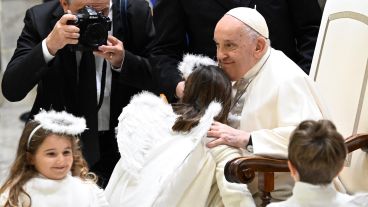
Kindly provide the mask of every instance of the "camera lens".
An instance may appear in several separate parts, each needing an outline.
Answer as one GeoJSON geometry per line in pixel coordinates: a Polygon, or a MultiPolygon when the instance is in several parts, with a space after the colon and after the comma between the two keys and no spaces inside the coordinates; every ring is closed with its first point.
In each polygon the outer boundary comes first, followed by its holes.
{"type": "Polygon", "coordinates": [[[71,46],[72,50],[88,51],[89,50],[98,50],[99,45],[106,45],[107,41],[108,32],[111,28],[111,20],[107,17],[103,16],[102,12],[98,12],[93,8],[89,6],[85,6],[85,7],[79,10],[77,16],[77,21],[69,20],[68,24],[76,25],[80,30],[79,44],[71,46]]]}
{"type": "Polygon", "coordinates": [[[90,24],[87,26],[85,34],[86,34],[85,38],[85,44],[93,48],[97,49],[98,46],[106,44],[107,40],[108,33],[105,26],[100,23],[92,23],[94,24],[90,24]]]}

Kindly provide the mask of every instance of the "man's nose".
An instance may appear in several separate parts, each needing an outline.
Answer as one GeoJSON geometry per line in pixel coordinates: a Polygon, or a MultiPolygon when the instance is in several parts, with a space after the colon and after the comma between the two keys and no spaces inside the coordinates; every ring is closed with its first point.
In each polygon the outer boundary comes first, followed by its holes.
{"type": "Polygon", "coordinates": [[[217,60],[220,62],[227,57],[227,53],[222,49],[219,47],[217,50],[217,60]]]}

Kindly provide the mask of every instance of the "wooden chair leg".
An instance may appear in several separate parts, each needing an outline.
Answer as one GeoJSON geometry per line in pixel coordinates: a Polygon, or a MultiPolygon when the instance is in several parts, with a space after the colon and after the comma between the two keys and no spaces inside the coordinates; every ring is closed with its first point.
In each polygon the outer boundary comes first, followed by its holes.
{"type": "Polygon", "coordinates": [[[263,207],[267,206],[271,201],[272,197],[271,198],[271,193],[274,189],[274,173],[272,172],[265,172],[263,173],[259,173],[258,179],[259,185],[259,189],[261,193],[262,204],[260,205],[263,207]]]}

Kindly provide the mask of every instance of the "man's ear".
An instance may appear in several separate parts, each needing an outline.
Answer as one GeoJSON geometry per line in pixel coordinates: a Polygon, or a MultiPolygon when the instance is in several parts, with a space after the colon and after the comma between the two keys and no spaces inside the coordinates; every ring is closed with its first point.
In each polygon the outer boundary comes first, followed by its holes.
{"type": "Polygon", "coordinates": [[[61,5],[65,13],[69,8],[69,5],[67,0],[58,0],[60,1],[60,5],[61,5]]]}
{"type": "Polygon", "coordinates": [[[263,56],[267,49],[267,40],[262,36],[258,36],[260,37],[257,37],[255,53],[254,54],[257,59],[259,59],[263,56]]]}

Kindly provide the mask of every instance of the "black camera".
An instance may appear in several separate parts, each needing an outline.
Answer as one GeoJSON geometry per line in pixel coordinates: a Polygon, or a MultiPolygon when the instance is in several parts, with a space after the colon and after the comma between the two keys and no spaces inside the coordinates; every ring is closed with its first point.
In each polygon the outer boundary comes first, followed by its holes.
{"type": "Polygon", "coordinates": [[[98,50],[98,47],[102,45],[106,45],[107,43],[108,32],[111,28],[111,22],[110,18],[103,15],[102,12],[98,12],[93,8],[89,6],[85,6],[84,8],[80,9],[76,15],[77,19],[75,20],[69,20],[66,24],[72,25],[76,25],[80,30],[80,34],[79,41],[77,45],[69,45],[73,51],[77,50],[82,51],[98,50]]]}

